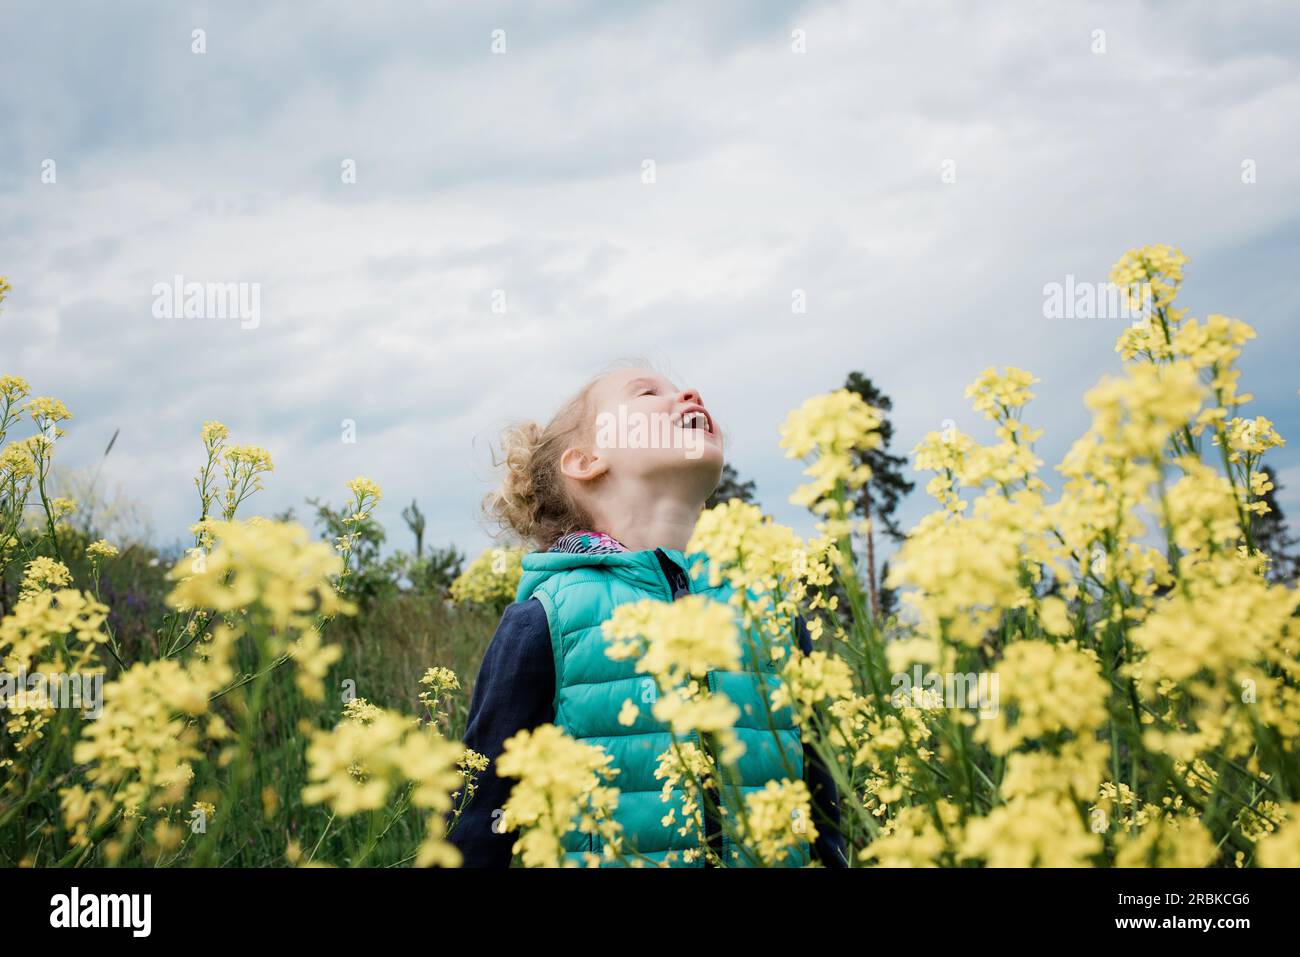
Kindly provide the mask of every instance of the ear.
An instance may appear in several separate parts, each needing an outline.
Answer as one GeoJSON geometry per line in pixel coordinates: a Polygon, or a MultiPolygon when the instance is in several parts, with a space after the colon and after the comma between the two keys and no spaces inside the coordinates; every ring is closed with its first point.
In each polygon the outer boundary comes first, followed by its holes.
{"type": "Polygon", "coordinates": [[[559,467],[562,474],[570,478],[581,481],[589,481],[603,474],[608,471],[609,465],[606,459],[598,454],[579,447],[570,447],[560,456],[559,467]]]}

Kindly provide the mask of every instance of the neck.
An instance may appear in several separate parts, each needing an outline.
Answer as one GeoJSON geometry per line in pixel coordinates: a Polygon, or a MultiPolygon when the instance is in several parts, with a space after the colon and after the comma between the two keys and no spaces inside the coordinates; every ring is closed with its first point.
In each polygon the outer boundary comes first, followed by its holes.
{"type": "Polygon", "coordinates": [[[600,524],[600,529],[613,537],[630,550],[637,551],[662,547],[684,551],[703,508],[702,502],[663,496],[653,497],[642,492],[628,493],[621,502],[602,502],[592,515],[600,524]]]}

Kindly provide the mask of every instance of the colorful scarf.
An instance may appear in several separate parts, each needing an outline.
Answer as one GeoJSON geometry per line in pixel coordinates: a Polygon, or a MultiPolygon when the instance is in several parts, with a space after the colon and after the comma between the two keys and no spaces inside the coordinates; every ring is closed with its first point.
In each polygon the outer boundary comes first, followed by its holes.
{"type": "Polygon", "coordinates": [[[585,553],[613,553],[630,551],[610,535],[598,531],[582,530],[563,535],[553,544],[549,551],[554,552],[585,553]]]}

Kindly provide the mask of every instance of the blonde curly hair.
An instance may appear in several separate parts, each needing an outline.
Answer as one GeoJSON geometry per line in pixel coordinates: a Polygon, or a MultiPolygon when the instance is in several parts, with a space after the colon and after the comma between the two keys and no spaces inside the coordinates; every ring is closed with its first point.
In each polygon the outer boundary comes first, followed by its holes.
{"type": "Polygon", "coordinates": [[[565,534],[594,526],[594,521],[588,511],[572,495],[560,470],[560,459],[567,448],[594,438],[595,415],[591,395],[596,383],[617,368],[654,368],[646,359],[619,360],[593,378],[578,392],[566,401],[545,426],[533,421],[516,422],[503,430],[500,457],[493,455],[493,466],[505,469],[499,486],[483,498],[483,511],[503,531],[543,551],[565,534]]]}

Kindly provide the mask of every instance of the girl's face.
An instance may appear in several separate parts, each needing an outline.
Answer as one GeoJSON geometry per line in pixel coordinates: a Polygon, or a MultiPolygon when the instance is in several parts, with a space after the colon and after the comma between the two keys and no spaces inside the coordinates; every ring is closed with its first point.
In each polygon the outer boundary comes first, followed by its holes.
{"type": "Polygon", "coordinates": [[[694,389],[679,389],[664,377],[648,370],[634,368],[615,371],[601,378],[593,387],[590,400],[594,410],[592,453],[604,462],[610,475],[644,479],[654,476],[685,485],[679,489],[704,501],[717,486],[723,466],[723,432],[694,389]]]}

